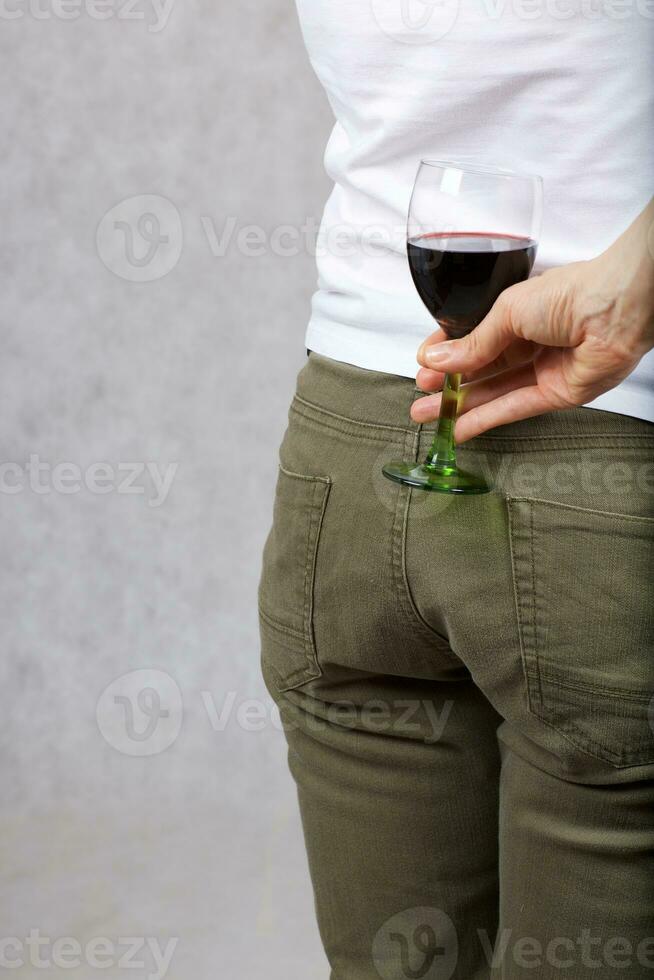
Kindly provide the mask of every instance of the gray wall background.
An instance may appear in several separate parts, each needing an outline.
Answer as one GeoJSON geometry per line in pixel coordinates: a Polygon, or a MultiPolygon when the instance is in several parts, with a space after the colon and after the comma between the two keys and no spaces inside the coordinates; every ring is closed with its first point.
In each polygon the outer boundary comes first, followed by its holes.
{"type": "Polygon", "coordinates": [[[259,676],[256,598],[260,552],[270,521],[277,451],[296,372],[316,274],[308,249],[237,240],[239,229],[255,224],[265,232],[319,218],[329,188],[320,163],[332,117],[305,57],[292,0],[242,1],[176,0],[165,10],[143,0],[7,0],[0,16],[2,259],[0,418],[2,561],[0,597],[2,768],[0,938],[19,940],[4,955],[24,960],[13,977],[160,977],[149,954],[139,969],[118,965],[125,937],[179,942],[166,976],[172,980],[224,977],[326,977],[283,738],[259,676]],[[111,969],[101,969],[52,944],[67,936],[82,946],[103,936],[115,946],[111,969]],[[32,929],[50,941],[39,954],[54,965],[44,971],[25,941],[32,929]],[[173,476],[168,492],[158,494],[145,463],[173,476]],[[232,226],[234,234],[220,256],[220,237],[232,226]],[[126,464],[139,465],[128,493],[126,464]]]}

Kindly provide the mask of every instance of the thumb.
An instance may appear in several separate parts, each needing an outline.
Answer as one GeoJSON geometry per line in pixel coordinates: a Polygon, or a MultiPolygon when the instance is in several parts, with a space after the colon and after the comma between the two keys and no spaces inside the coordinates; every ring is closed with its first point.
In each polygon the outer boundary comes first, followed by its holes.
{"type": "Polygon", "coordinates": [[[500,295],[491,310],[484,319],[472,332],[461,338],[434,344],[424,343],[418,354],[418,361],[425,367],[445,372],[470,374],[479,370],[499,357],[515,338],[511,323],[512,294],[515,286],[500,295]]]}

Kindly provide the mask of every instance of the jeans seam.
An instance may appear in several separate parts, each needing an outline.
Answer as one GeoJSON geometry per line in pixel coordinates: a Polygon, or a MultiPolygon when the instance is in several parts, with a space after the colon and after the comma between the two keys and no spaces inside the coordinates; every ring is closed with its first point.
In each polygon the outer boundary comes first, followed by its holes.
{"type": "MultiPolygon", "coordinates": [[[[322,675],[322,669],[319,661],[314,630],[314,609],[315,601],[314,597],[319,549],[324,519],[333,481],[329,479],[323,484],[322,499],[319,510],[315,506],[312,510],[312,523],[315,522],[315,533],[311,533],[314,540],[313,548],[308,550],[305,580],[305,635],[307,644],[310,650],[310,661],[313,668],[318,671],[318,675],[322,675]]],[[[318,485],[314,484],[314,499],[318,485]]]]}
{"type": "Polygon", "coordinates": [[[540,723],[544,725],[575,748],[580,750],[592,758],[608,764],[617,769],[628,769],[633,766],[650,765],[652,760],[640,761],[638,750],[634,749],[620,753],[607,748],[580,734],[576,729],[571,733],[556,725],[545,714],[545,708],[540,715],[530,709],[531,713],[540,723]]]}
{"type": "Polygon", "coordinates": [[[620,752],[616,752],[584,735],[576,728],[571,732],[556,724],[551,719],[551,713],[543,706],[543,713],[530,712],[541,722],[576,748],[593,758],[618,768],[626,768],[641,765],[650,765],[653,758],[650,754],[649,759],[641,760],[641,753],[639,749],[624,749],[620,752]]]}
{"type": "MultiPolygon", "coordinates": [[[[543,498],[527,497],[511,497],[512,501],[530,504],[529,505],[533,514],[533,504],[539,504],[548,506],[557,509],[561,509],[570,510],[595,516],[611,518],[617,518],[621,520],[654,525],[654,517],[650,517],[646,515],[633,515],[582,507],[575,505],[548,500],[543,498]]],[[[532,519],[532,535],[533,533],[533,517],[532,519]]]]}
{"type": "MultiPolygon", "coordinates": [[[[511,557],[514,595],[520,650],[529,711],[538,717],[535,707],[535,698],[538,697],[542,707],[542,694],[537,660],[534,649],[535,637],[535,605],[533,578],[533,533],[528,542],[524,540],[524,528],[520,529],[516,528],[513,506],[515,498],[508,498],[507,503],[509,531],[509,545],[511,557]],[[531,597],[531,618],[525,606],[523,595],[524,589],[519,580],[525,573],[524,563],[530,561],[532,581],[531,597]]],[[[533,522],[533,514],[530,507],[530,516],[533,522]]]]}
{"type": "Polygon", "coordinates": [[[288,469],[280,463],[279,468],[286,476],[303,481],[315,484],[321,483],[324,484],[331,484],[331,478],[327,476],[301,474],[288,469]]]}
{"type": "Polygon", "coordinates": [[[562,434],[544,435],[517,435],[508,437],[500,435],[496,436],[490,435],[483,436],[484,441],[505,442],[534,441],[546,441],[565,440],[567,441],[585,439],[613,440],[618,439],[622,445],[628,439],[651,441],[654,442],[654,434],[648,433],[627,433],[622,437],[616,433],[602,432],[595,433],[583,433],[563,435],[562,434]]]}
{"type": "Polygon", "coordinates": [[[367,426],[367,423],[359,423],[352,420],[344,420],[344,424],[340,425],[334,424],[323,418],[318,419],[308,412],[304,411],[293,404],[290,411],[307,423],[312,424],[319,429],[327,429],[335,432],[340,435],[355,436],[359,439],[389,445],[393,441],[392,436],[396,436],[398,442],[400,436],[405,436],[410,430],[388,427],[385,431],[382,426],[367,427],[379,429],[379,434],[374,434],[370,431],[354,432],[348,430],[348,424],[352,427],[367,426]],[[384,430],[387,434],[383,434],[384,430]]]}
{"type": "Polygon", "coordinates": [[[532,611],[533,625],[533,656],[535,671],[535,680],[537,684],[539,701],[542,708],[543,704],[543,695],[540,670],[539,649],[538,650],[539,638],[538,603],[536,587],[536,568],[535,549],[534,518],[534,509],[530,502],[529,508],[530,510],[530,547],[531,563],[532,599],[533,607],[532,611]]]}
{"type": "Polygon", "coordinates": [[[517,580],[516,556],[514,544],[514,536],[512,530],[512,513],[511,500],[507,500],[506,504],[508,515],[509,537],[509,548],[511,560],[511,566],[515,608],[518,631],[518,637],[521,654],[521,659],[529,706],[531,709],[531,696],[529,688],[529,680],[525,648],[522,617],[519,592],[517,580]]]}
{"type": "Polygon", "coordinates": [[[310,489],[310,495],[306,499],[310,502],[308,530],[305,551],[302,590],[301,631],[278,620],[274,614],[265,610],[260,588],[259,601],[260,622],[276,637],[285,636],[287,646],[292,641],[298,655],[302,656],[304,664],[282,675],[271,661],[270,666],[278,680],[278,688],[283,691],[300,686],[321,675],[322,670],[318,659],[313,626],[314,590],[318,551],[323,521],[332,484],[331,478],[326,476],[312,476],[292,471],[279,464],[279,473],[292,481],[299,481],[310,489]]]}
{"type": "Polygon", "coordinates": [[[613,436],[608,442],[594,436],[585,437],[596,441],[580,445],[578,441],[584,436],[566,436],[544,437],[516,437],[490,440],[486,437],[473,438],[469,443],[460,445],[461,450],[495,453],[502,455],[551,452],[556,449],[562,452],[578,452],[596,449],[631,450],[644,450],[650,443],[654,448],[654,439],[648,436],[639,437],[629,436],[616,442],[613,436]],[[629,443],[629,439],[642,438],[641,442],[629,443]]]}
{"type": "MultiPolygon", "coordinates": [[[[407,551],[406,544],[409,514],[412,490],[406,490],[406,502],[402,505],[404,493],[402,487],[398,486],[396,512],[393,525],[391,551],[392,563],[395,575],[396,585],[407,620],[413,629],[417,625],[425,636],[438,642],[439,649],[458,661],[456,655],[450,646],[448,639],[434,629],[422,615],[415,602],[410,586],[407,567],[407,551]]],[[[408,431],[402,455],[416,457],[419,447],[420,429],[413,433],[408,431]]]]}
{"type": "Polygon", "coordinates": [[[282,623],[269,613],[267,611],[264,607],[261,602],[259,602],[258,609],[259,616],[272,628],[278,631],[286,634],[299,640],[304,641],[304,636],[303,632],[294,629],[282,623]]]}
{"type": "MultiPolygon", "coordinates": [[[[284,674],[280,672],[272,661],[267,661],[266,666],[274,674],[277,681],[277,686],[280,693],[303,686],[318,676],[312,669],[307,659],[307,665],[296,669],[284,674]]],[[[273,623],[260,611],[260,623],[274,633],[280,633],[285,636],[292,635],[285,629],[280,627],[273,623]]],[[[306,656],[306,640],[298,636],[293,637],[302,640],[302,650],[306,656]]]]}
{"type": "Polygon", "coordinates": [[[649,694],[645,694],[626,688],[605,687],[581,684],[576,684],[554,678],[547,677],[545,683],[554,686],[584,694],[588,693],[602,696],[606,696],[617,701],[621,699],[637,704],[649,704],[652,699],[649,694]]]}
{"type": "MultiPolygon", "coordinates": [[[[367,429],[372,429],[384,432],[393,432],[404,435],[407,434],[413,434],[414,430],[409,427],[397,426],[389,424],[368,422],[341,415],[309,401],[301,396],[295,394],[293,401],[301,404],[311,410],[319,414],[344,423],[367,429]]],[[[299,411],[296,406],[294,410],[299,411]]]]}

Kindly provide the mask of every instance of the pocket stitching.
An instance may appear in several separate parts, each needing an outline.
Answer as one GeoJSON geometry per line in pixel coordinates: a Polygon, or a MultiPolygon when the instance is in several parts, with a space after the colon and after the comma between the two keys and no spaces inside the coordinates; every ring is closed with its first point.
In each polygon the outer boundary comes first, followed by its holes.
{"type": "MultiPolygon", "coordinates": [[[[525,681],[529,711],[536,716],[534,693],[539,695],[542,701],[542,694],[538,669],[538,660],[534,657],[535,615],[534,561],[533,554],[533,535],[530,535],[528,547],[531,561],[532,587],[531,594],[531,616],[518,584],[519,571],[518,564],[524,563],[524,553],[521,558],[517,552],[518,536],[523,537],[525,532],[515,525],[513,504],[518,502],[519,498],[507,498],[509,533],[509,542],[511,558],[514,595],[523,673],[525,681]],[[538,689],[534,692],[534,682],[538,689]]],[[[519,499],[529,505],[530,518],[533,527],[533,510],[528,499],[519,499]]],[[[521,540],[521,545],[524,546],[525,542],[521,540]]]]}
{"type": "Polygon", "coordinates": [[[326,429],[335,432],[340,436],[354,433],[358,439],[374,444],[381,443],[388,447],[396,444],[400,446],[404,444],[402,436],[405,431],[412,435],[411,430],[399,430],[391,429],[387,435],[381,430],[377,435],[373,428],[362,428],[360,432],[357,428],[360,424],[355,421],[350,422],[350,428],[347,427],[345,422],[340,426],[331,423],[324,418],[316,418],[295,406],[291,406],[291,413],[295,415],[305,424],[319,432],[326,429]]]}
{"type": "Polygon", "coordinates": [[[542,498],[518,497],[507,497],[509,505],[516,503],[527,503],[533,512],[533,504],[540,504],[554,508],[569,510],[600,517],[617,518],[621,520],[654,525],[654,517],[636,515],[624,514],[620,512],[614,512],[592,509],[594,508],[584,508],[574,505],[552,501],[542,498]]]}
{"type": "MultiPolygon", "coordinates": [[[[536,598],[534,504],[577,511],[589,515],[635,522],[646,525],[654,524],[654,519],[646,516],[628,515],[579,507],[538,498],[518,497],[507,497],[509,516],[509,541],[512,563],[512,573],[520,645],[526,685],[529,711],[541,722],[576,747],[595,757],[619,767],[642,764],[640,747],[631,749],[625,747],[619,752],[597,742],[591,737],[573,727],[572,731],[566,731],[553,721],[552,712],[544,701],[541,678],[540,661],[537,648],[538,626],[536,598]],[[525,634],[527,625],[521,609],[524,604],[518,584],[518,556],[514,547],[519,535],[524,536],[524,530],[517,527],[513,519],[513,504],[524,503],[529,507],[529,533],[532,577],[531,602],[533,623],[529,627],[533,635],[530,642],[525,634]],[[537,687],[540,713],[534,709],[534,683],[537,687]]],[[[648,704],[648,697],[628,689],[600,688],[562,683],[548,677],[547,683],[563,688],[610,698],[612,693],[632,703],[648,704]]]]}
{"type": "MultiPolygon", "coordinates": [[[[306,666],[302,666],[288,672],[283,676],[272,660],[268,660],[268,667],[274,674],[277,679],[277,686],[281,693],[300,686],[319,676],[309,661],[306,666]]],[[[262,616],[261,622],[262,634],[266,629],[270,630],[273,640],[278,640],[278,632],[283,632],[271,623],[267,617],[262,616]]],[[[300,641],[302,654],[307,655],[305,639],[297,634],[286,634],[300,641]]]]}
{"type": "MultiPolygon", "coordinates": [[[[617,768],[623,768],[639,764],[645,765],[649,762],[640,759],[640,748],[624,749],[618,752],[574,728],[570,731],[563,730],[550,715],[536,716],[546,725],[573,745],[590,755],[603,761],[608,761],[617,768]]],[[[548,707],[544,706],[543,711],[547,713],[548,707]]]]}
{"type": "Polygon", "coordinates": [[[304,634],[300,631],[294,629],[284,624],[268,613],[260,601],[258,607],[259,615],[266,621],[270,628],[285,633],[298,639],[304,642],[304,634]]]}
{"type": "Polygon", "coordinates": [[[536,569],[535,546],[534,519],[534,508],[532,502],[529,506],[530,518],[530,545],[531,567],[532,591],[533,645],[533,659],[535,671],[535,676],[538,692],[538,702],[542,709],[544,708],[539,652],[538,648],[539,636],[538,604],[536,586],[536,569]]]}
{"type": "Polygon", "coordinates": [[[604,762],[608,762],[616,768],[626,768],[636,765],[646,765],[649,763],[638,761],[636,749],[633,753],[624,752],[620,755],[592,740],[585,737],[575,730],[572,734],[563,730],[547,717],[534,714],[537,719],[548,728],[575,748],[594,758],[604,762]]]}
{"type": "Polygon", "coordinates": [[[289,470],[280,463],[278,467],[280,471],[290,478],[297,479],[314,484],[317,483],[323,483],[331,486],[332,481],[330,477],[317,475],[313,476],[302,474],[289,470]]]}
{"type": "Polygon", "coordinates": [[[330,478],[316,477],[314,484],[311,520],[311,525],[305,570],[305,597],[304,604],[305,640],[309,644],[311,656],[315,663],[315,668],[321,672],[318,662],[313,627],[314,593],[315,578],[321,531],[332,482],[330,478]],[[318,508],[315,499],[319,483],[323,483],[322,500],[318,508]],[[313,539],[313,548],[310,546],[313,539]]]}
{"type": "Polygon", "coordinates": [[[322,476],[310,476],[289,470],[280,463],[277,469],[288,478],[311,484],[312,490],[305,562],[302,607],[303,632],[296,630],[280,621],[266,609],[263,600],[259,599],[259,613],[266,626],[274,633],[282,633],[298,642],[306,659],[306,664],[291,671],[284,677],[271,661],[269,665],[278,679],[280,693],[296,688],[321,675],[322,671],[318,661],[313,630],[313,591],[321,530],[332,481],[330,477],[322,476]],[[322,502],[316,501],[316,494],[322,492],[322,502]]]}
{"type": "Polygon", "coordinates": [[[586,692],[609,697],[614,696],[636,703],[649,704],[653,698],[650,695],[641,693],[629,688],[616,688],[608,686],[597,686],[590,684],[576,684],[547,677],[547,683],[551,685],[582,693],[586,692]]]}

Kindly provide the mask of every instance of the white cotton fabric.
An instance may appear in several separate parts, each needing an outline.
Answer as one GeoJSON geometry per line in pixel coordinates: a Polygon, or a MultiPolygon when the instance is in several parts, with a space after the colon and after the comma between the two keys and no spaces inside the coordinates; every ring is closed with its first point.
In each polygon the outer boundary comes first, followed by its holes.
{"type": "MultiPolygon", "coordinates": [[[[651,196],[654,152],[653,58],[654,0],[297,0],[302,29],[312,64],[337,119],[325,153],[326,169],[335,185],[325,208],[317,250],[319,280],[307,333],[307,347],[323,355],[369,369],[415,377],[417,347],[435,327],[411,281],[405,251],[405,225],[410,194],[420,158],[462,159],[543,176],[545,189],[544,223],[534,272],[597,255],[611,244],[641,211],[651,196]]],[[[625,382],[594,401],[591,406],[654,421],[654,352],[650,352],[625,382]]]]}

